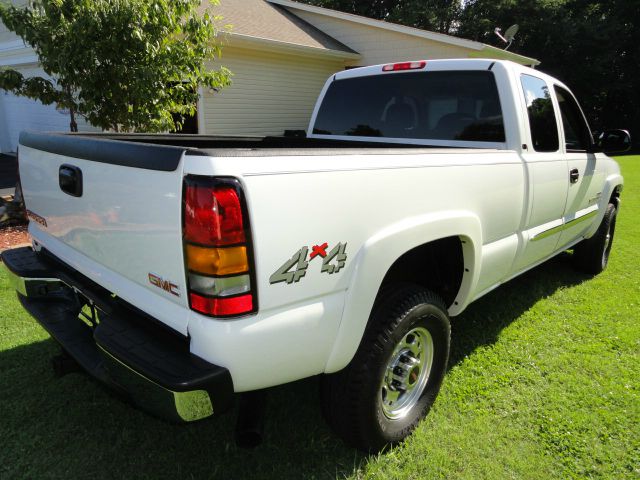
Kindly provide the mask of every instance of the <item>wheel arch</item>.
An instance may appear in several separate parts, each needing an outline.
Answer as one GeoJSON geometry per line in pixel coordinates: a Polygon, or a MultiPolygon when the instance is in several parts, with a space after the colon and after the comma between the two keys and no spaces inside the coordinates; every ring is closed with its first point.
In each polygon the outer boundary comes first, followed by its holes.
{"type": "Polygon", "coordinates": [[[586,239],[591,238],[597,231],[603,219],[608,204],[613,202],[618,210],[619,210],[621,202],[620,198],[623,188],[623,177],[617,173],[607,177],[600,197],[599,212],[595,218],[592,225],[584,235],[586,239]]]}
{"type": "Polygon", "coordinates": [[[614,188],[609,200],[610,203],[615,203],[617,209],[620,205],[620,198],[623,188],[623,184],[619,184],[614,187],[614,188]]]}
{"type": "Polygon", "coordinates": [[[402,263],[405,255],[422,248],[433,248],[433,244],[445,245],[448,249],[457,242],[462,256],[460,278],[456,291],[446,295],[449,300],[448,309],[450,315],[457,315],[466,307],[477,282],[480,269],[480,255],[482,243],[482,232],[480,220],[474,213],[463,211],[447,211],[410,218],[383,229],[366,241],[354,259],[355,267],[347,292],[341,321],[335,341],[325,367],[325,373],[335,372],[345,367],[354,356],[364,333],[374,302],[385,280],[394,271],[394,267],[402,263]]]}

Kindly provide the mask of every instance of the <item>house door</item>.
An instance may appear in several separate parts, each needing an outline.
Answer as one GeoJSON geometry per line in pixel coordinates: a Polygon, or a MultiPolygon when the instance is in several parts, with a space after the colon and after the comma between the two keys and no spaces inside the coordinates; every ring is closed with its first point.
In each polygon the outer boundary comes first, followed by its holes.
{"type": "Polygon", "coordinates": [[[182,119],[183,124],[181,129],[172,132],[170,133],[183,134],[199,134],[198,123],[198,118],[197,111],[192,115],[188,115],[172,114],[174,122],[182,119]]]}
{"type": "MultiPolygon", "coordinates": [[[[199,134],[198,115],[198,110],[199,105],[200,104],[196,103],[196,109],[193,115],[187,115],[175,113],[172,116],[174,123],[178,121],[182,122],[182,127],[180,129],[170,132],[177,134],[199,134]]],[[[179,84],[175,83],[174,86],[179,84]]],[[[184,82],[182,85],[185,86],[184,82]]]]}

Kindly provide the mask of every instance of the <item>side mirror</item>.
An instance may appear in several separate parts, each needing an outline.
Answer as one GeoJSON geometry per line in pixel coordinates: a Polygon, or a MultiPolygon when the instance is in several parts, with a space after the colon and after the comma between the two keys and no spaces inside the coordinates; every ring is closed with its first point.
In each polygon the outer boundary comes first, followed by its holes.
{"type": "Polygon", "coordinates": [[[607,130],[601,133],[597,136],[596,145],[599,150],[607,154],[616,154],[627,152],[631,147],[631,140],[629,132],[627,130],[617,129],[612,130],[607,130]]]}

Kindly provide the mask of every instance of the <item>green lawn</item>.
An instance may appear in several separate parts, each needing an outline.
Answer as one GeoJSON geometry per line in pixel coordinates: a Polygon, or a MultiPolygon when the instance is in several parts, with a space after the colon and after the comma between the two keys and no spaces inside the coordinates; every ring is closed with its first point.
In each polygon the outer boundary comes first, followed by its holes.
{"type": "Polygon", "coordinates": [[[48,358],[58,352],[53,341],[20,307],[2,272],[0,278],[0,478],[225,478],[433,478],[640,478],[640,278],[637,249],[640,244],[640,157],[620,158],[626,183],[609,270],[594,278],[575,273],[564,255],[507,284],[474,304],[454,321],[451,367],[432,413],[405,444],[375,457],[366,457],[349,448],[332,435],[321,419],[317,393],[317,378],[274,389],[270,398],[265,444],[252,451],[238,450],[233,442],[234,413],[185,427],[165,424],[120,402],[88,377],[76,373],[54,380],[48,358]]]}

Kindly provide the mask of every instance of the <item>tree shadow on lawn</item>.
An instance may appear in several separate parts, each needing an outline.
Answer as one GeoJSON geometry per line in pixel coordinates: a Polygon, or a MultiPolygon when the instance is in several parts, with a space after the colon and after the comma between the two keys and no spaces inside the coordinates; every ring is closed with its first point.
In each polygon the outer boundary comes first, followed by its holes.
{"type": "MultiPolygon", "coordinates": [[[[0,409],[3,419],[0,429],[4,445],[0,452],[0,477],[18,477],[164,478],[169,477],[242,479],[249,478],[335,478],[351,474],[368,457],[346,446],[332,434],[321,418],[317,377],[270,389],[264,443],[253,451],[236,448],[233,437],[236,410],[216,418],[188,425],[171,425],[137,410],[109,394],[86,376],[73,374],[55,380],[47,360],[58,351],[55,342],[47,340],[4,351],[0,355],[0,409]]],[[[463,315],[453,320],[451,368],[480,346],[493,343],[501,331],[538,301],[559,289],[578,284],[591,277],[575,272],[569,264],[569,255],[562,255],[493,292],[469,307],[463,315]]]]}

